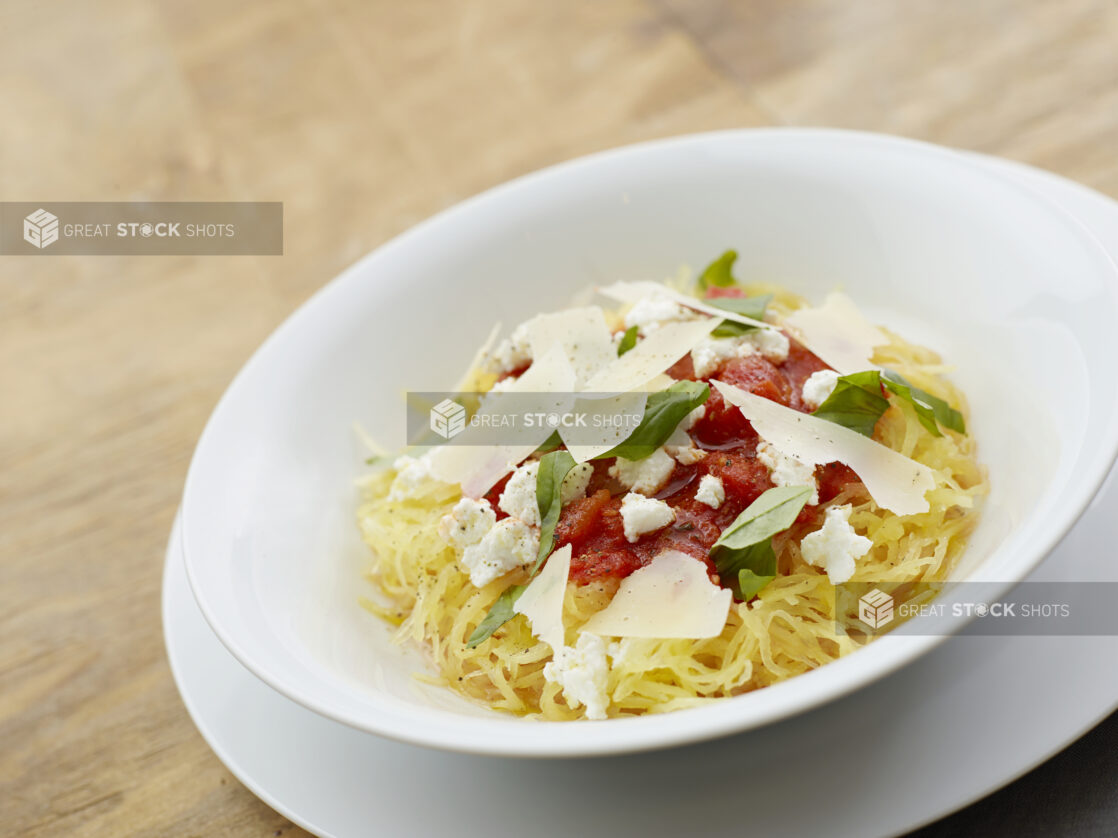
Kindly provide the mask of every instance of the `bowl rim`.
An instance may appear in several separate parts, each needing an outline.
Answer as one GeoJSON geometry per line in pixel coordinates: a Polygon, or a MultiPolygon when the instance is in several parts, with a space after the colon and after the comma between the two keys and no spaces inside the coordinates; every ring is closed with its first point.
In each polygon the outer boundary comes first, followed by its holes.
{"type": "MultiPolygon", "coordinates": [[[[527,720],[496,714],[494,719],[456,714],[449,711],[416,705],[400,716],[351,713],[318,700],[293,679],[278,675],[243,649],[206,596],[190,548],[192,496],[201,456],[232,392],[301,321],[363,275],[368,265],[479,205],[547,179],[557,178],[628,155],[731,142],[753,142],[783,138],[836,143],[874,144],[932,157],[969,170],[976,176],[1029,192],[1037,203],[1073,227],[1095,257],[1110,267],[1112,298],[1118,299],[1118,265],[1085,224],[1063,207],[965,152],[905,137],[846,129],[773,126],[683,134],[625,145],[582,155],[502,182],[431,215],[374,248],[320,287],[295,309],[263,340],[226,387],[201,433],[186,476],[182,502],[181,546],[190,587],[205,619],[224,646],[248,670],[279,693],[314,712],[355,729],[412,744],[472,754],[520,757],[585,757],[641,752],[707,740],[760,727],[807,711],[846,696],[911,663],[963,629],[975,616],[943,618],[941,635],[882,636],[853,654],[764,689],[782,694],[787,701],[740,713],[733,699],[661,714],[578,724],[527,720]],[[432,724],[432,716],[453,717],[454,723],[432,724]],[[549,737],[527,735],[553,728],[549,737]],[[515,723],[518,735],[508,736],[515,723]]],[[[1037,567],[1074,526],[1100,488],[1118,456],[1118,406],[1116,402],[1102,434],[1106,448],[1071,488],[1065,519],[1044,529],[1044,537],[1030,545],[1028,560],[1020,562],[1016,579],[986,583],[989,600],[1004,596],[1037,567]]]]}

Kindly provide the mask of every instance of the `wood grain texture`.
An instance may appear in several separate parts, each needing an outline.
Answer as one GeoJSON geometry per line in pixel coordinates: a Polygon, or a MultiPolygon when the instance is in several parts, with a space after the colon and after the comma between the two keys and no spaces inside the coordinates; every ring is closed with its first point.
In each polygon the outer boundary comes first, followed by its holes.
{"type": "Polygon", "coordinates": [[[0,553],[3,575],[0,626],[0,825],[19,835],[296,835],[298,831],[241,787],[212,755],[188,720],[169,675],[159,627],[159,591],[163,551],[191,451],[206,417],[237,368],[271,329],[321,284],[378,243],[447,205],[515,175],[586,152],[653,137],[710,129],[771,124],[828,125],[891,132],[1022,159],[1118,196],[1118,6],[1106,0],[978,0],[966,3],[824,0],[554,2],[299,0],[238,4],[215,0],[53,4],[48,15],[41,0],[7,0],[0,13],[0,200],[280,200],[286,204],[284,257],[0,258],[0,553]]]}

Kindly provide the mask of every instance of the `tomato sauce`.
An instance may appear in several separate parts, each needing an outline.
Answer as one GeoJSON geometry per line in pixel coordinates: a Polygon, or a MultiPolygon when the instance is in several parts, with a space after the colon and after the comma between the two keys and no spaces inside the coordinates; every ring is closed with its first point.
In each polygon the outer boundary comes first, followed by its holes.
{"type": "MultiPolygon", "coordinates": [[[[679,550],[704,561],[715,572],[708,552],[723,530],[762,493],[773,486],[768,468],[755,457],[759,437],[737,408],[726,403],[716,389],[711,389],[704,416],[688,431],[696,445],[709,453],[692,466],[677,463],[667,484],[655,496],[672,506],[677,517],[670,526],[642,536],[633,544],[625,538],[620,511],[621,501],[627,490],[608,475],[608,463],[595,462],[595,474],[585,498],[574,501],[563,509],[556,530],[556,546],[572,545],[571,579],[581,585],[605,578],[624,578],[666,549],[679,550]],[[726,498],[717,511],[694,499],[700,479],[705,473],[721,478],[726,498]]],[[[829,367],[793,339],[787,360],[777,365],[756,354],[727,361],[706,379],[715,378],[803,412],[809,412],[801,397],[804,381],[815,372],[829,367]]],[[[848,467],[838,462],[815,469],[822,504],[859,479],[848,467]]],[[[697,380],[689,354],[668,371],[672,378],[697,380]]],[[[807,506],[798,519],[805,524],[818,516],[818,506],[807,506]]]]}

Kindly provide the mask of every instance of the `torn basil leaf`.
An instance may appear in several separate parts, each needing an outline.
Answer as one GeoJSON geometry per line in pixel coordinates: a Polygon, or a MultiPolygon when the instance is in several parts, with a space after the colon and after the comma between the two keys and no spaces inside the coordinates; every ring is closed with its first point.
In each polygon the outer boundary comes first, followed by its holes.
{"type": "Polygon", "coordinates": [[[901,375],[889,370],[883,370],[883,385],[897,395],[912,403],[922,424],[936,435],[941,435],[935,428],[935,423],[961,434],[966,434],[965,420],[961,412],[953,408],[945,401],[909,384],[901,375]]]}
{"type": "Polygon", "coordinates": [[[704,382],[681,380],[675,382],[665,390],[648,395],[644,414],[639,424],[624,441],[594,459],[621,457],[630,460],[640,460],[648,457],[667,441],[683,419],[696,408],[706,402],[710,392],[709,385],[704,382]]]}
{"type": "MultiPolygon", "coordinates": [[[[765,575],[760,575],[748,568],[743,568],[738,572],[737,589],[732,589],[735,596],[743,602],[749,602],[759,594],[761,590],[769,584],[775,577],[775,554],[773,554],[771,564],[773,573],[765,575]]],[[[771,554],[772,550],[770,543],[769,551],[771,554]]]]}
{"type": "Polygon", "coordinates": [[[708,305],[740,315],[758,320],[763,320],[768,304],[772,301],[773,294],[764,294],[750,297],[723,297],[713,298],[705,301],[708,305]]]}
{"type": "Polygon", "coordinates": [[[504,590],[489,611],[467,640],[466,648],[474,648],[489,637],[501,626],[515,615],[514,606],[527,585],[512,585],[504,590]]]}
{"type": "MultiPolygon", "coordinates": [[[[727,250],[717,259],[705,268],[698,278],[699,295],[706,304],[757,320],[763,320],[766,308],[772,298],[771,294],[743,298],[739,297],[706,297],[706,291],[713,287],[737,287],[738,283],[733,276],[732,269],[738,255],[735,250],[727,250]]],[[[725,320],[711,332],[713,337],[720,338],[740,336],[758,327],[725,320]]]]}
{"type": "Polygon", "coordinates": [[[889,402],[882,392],[880,375],[877,369],[839,377],[833,391],[812,414],[857,432],[871,438],[877,422],[889,406],[889,402]]]}
{"type": "MultiPolygon", "coordinates": [[[[766,294],[743,298],[723,297],[704,300],[708,305],[756,320],[763,321],[767,307],[772,298],[773,294],[766,294]]],[[[711,333],[713,337],[736,337],[757,329],[758,327],[724,319],[711,333]]]]}
{"type": "Polygon", "coordinates": [[[558,431],[554,431],[549,436],[535,451],[536,454],[546,454],[562,447],[563,443],[558,431]]]}
{"type": "MultiPolygon", "coordinates": [[[[540,543],[537,558],[529,572],[529,579],[535,576],[552,550],[554,543],[554,533],[561,511],[561,489],[564,478],[575,465],[572,455],[567,450],[557,450],[545,454],[540,460],[536,488],[536,498],[541,520],[540,543]]],[[[527,585],[512,585],[501,594],[467,641],[467,648],[475,648],[515,615],[514,605],[527,585]]]]}
{"type": "Polygon", "coordinates": [[[573,456],[566,450],[558,450],[544,455],[540,461],[537,478],[536,497],[541,522],[540,541],[537,559],[530,571],[530,577],[535,575],[552,549],[554,542],[554,533],[561,511],[561,489],[564,478],[575,465],[573,456]]]}
{"type": "Polygon", "coordinates": [[[617,354],[619,358],[636,346],[637,339],[638,326],[632,326],[625,331],[618,345],[617,354]]]}
{"type": "Polygon", "coordinates": [[[882,388],[912,405],[922,426],[935,436],[942,436],[939,425],[966,434],[965,422],[961,413],[942,400],[910,385],[903,377],[891,371],[870,370],[840,377],[833,392],[812,414],[856,431],[868,437],[872,437],[877,421],[890,405],[882,388]]]}
{"type": "Polygon", "coordinates": [[[735,553],[732,563],[724,558],[723,563],[729,567],[726,571],[719,570],[720,577],[724,585],[730,589],[736,599],[747,602],[757,595],[764,587],[776,577],[776,556],[771,544],[771,538],[767,538],[763,541],[735,553]]]}
{"type": "Polygon", "coordinates": [[[733,250],[727,250],[703,270],[698,279],[698,288],[704,292],[711,287],[732,287],[738,284],[732,274],[732,267],[738,256],[737,252],[733,250]]]}
{"type": "Polygon", "coordinates": [[[725,529],[713,546],[711,550],[724,549],[730,551],[740,550],[759,543],[791,526],[813,492],[813,488],[805,486],[774,487],[767,490],[739,515],[731,525],[725,529]]]}
{"type": "Polygon", "coordinates": [[[739,600],[749,601],[776,576],[776,556],[771,544],[771,537],[791,527],[812,493],[813,488],[792,486],[769,489],[743,511],[723,533],[711,548],[711,556],[723,582],[739,600]]]}

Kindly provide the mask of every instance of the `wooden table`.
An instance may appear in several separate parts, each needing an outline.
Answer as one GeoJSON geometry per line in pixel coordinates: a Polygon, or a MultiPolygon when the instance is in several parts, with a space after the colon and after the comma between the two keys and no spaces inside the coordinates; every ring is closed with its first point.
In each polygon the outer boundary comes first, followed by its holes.
{"type": "Polygon", "coordinates": [[[285,203],[286,253],[281,257],[0,257],[0,547],[3,575],[0,729],[0,824],[20,835],[295,835],[298,831],[234,781],[196,733],[172,684],[162,644],[159,594],[163,552],[192,447],[217,398],[254,347],[314,290],[371,248],[439,209],[515,175],[586,152],[653,137],[719,128],[775,124],[840,126],[895,133],[1006,156],[1048,168],[1118,197],[1118,4],[1104,0],[905,0],[817,0],[563,2],[334,0],[51,3],[7,0],[0,11],[0,200],[277,200],[285,203]]]}

